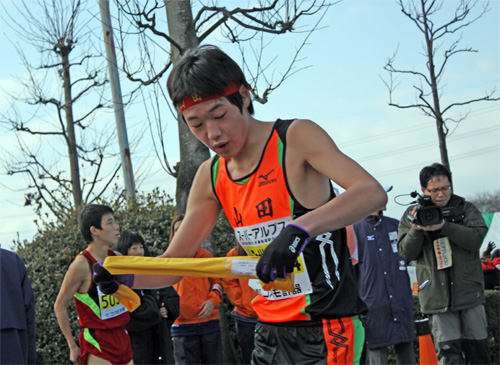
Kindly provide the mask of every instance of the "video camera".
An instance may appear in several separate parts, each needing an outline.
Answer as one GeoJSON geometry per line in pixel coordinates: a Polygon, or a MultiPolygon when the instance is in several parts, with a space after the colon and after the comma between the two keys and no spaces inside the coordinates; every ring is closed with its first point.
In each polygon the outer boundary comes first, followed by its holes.
{"type": "Polygon", "coordinates": [[[433,203],[430,196],[426,195],[420,195],[415,191],[410,194],[413,198],[417,197],[417,206],[416,217],[412,217],[415,224],[422,226],[430,226],[440,224],[443,220],[443,212],[441,208],[433,203]]]}

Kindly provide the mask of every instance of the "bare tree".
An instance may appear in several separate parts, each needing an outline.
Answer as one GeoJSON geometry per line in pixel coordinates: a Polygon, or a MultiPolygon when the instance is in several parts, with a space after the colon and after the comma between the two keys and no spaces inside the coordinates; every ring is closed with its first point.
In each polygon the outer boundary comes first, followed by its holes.
{"type": "Polygon", "coordinates": [[[479,193],[467,199],[467,200],[471,202],[480,210],[482,214],[486,214],[500,212],[500,190],[495,191],[479,193]]]}
{"type": "Polygon", "coordinates": [[[8,91],[12,104],[11,108],[1,114],[1,124],[14,133],[19,151],[4,150],[4,167],[9,175],[22,174],[28,178],[28,183],[25,206],[34,204],[38,214],[44,205],[57,217],[66,215],[75,208],[99,198],[117,175],[119,168],[114,155],[107,152],[114,131],[105,127],[95,127],[93,122],[99,110],[110,107],[101,94],[107,82],[103,65],[104,60],[99,54],[93,55],[90,46],[93,35],[85,20],[80,18],[85,9],[85,0],[56,0],[48,2],[41,0],[37,2],[23,1],[4,11],[4,19],[16,32],[23,44],[16,43],[16,48],[24,63],[28,77],[19,80],[23,90],[19,93],[8,91]]]}
{"type": "Polygon", "coordinates": [[[441,161],[451,172],[446,143],[446,138],[450,129],[449,122],[458,124],[466,118],[469,113],[459,114],[458,118],[448,117],[449,112],[454,108],[460,107],[481,101],[498,101],[500,97],[495,97],[496,89],[488,92],[484,96],[466,100],[457,100],[446,105],[442,103],[444,72],[452,57],[462,53],[472,53],[478,51],[470,47],[461,45],[462,38],[461,33],[464,29],[481,18],[489,9],[489,2],[479,7],[478,0],[462,0],[458,1],[454,12],[447,14],[448,19],[438,23],[436,21],[443,12],[443,1],[433,0],[398,0],[402,12],[413,22],[424,37],[423,50],[425,57],[425,71],[420,71],[416,68],[410,69],[401,69],[395,66],[397,51],[388,59],[384,68],[389,74],[389,80],[383,80],[389,91],[389,105],[403,109],[418,108],[427,116],[435,119],[438,136],[441,161]],[[413,86],[416,93],[414,103],[398,103],[393,100],[393,95],[398,83],[396,79],[397,75],[407,75],[416,80],[413,86]]]}
{"type": "Polygon", "coordinates": [[[307,1],[279,0],[260,0],[253,7],[243,8],[237,7],[242,3],[231,1],[178,1],[166,0],[162,3],[157,1],[116,0],[120,11],[118,15],[119,33],[117,44],[122,50],[122,68],[129,80],[137,84],[137,89],[144,94],[146,87],[152,94],[145,97],[145,103],[157,109],[153,113],[157,123],[157,129],[153,134],[163,135],[165,127],[161,122],[162,114],[167,107],[177,120],[179,133],[180,161],[174,168],[169,163],[163,148],[164,142],[161,137],[157,153],[162,159],[166,171],[177,179],[176,201],[178,212],[184,212],[187,198],[195,173],[202,162],[209,158],[209,150],[192,135],[179,114],[170,105],[163,85],[169,68],[188,50],[196,47],[216,34],[224,40],[238,46],[242,56],[242,64],[251,84],[254,100],[263,103],[267,102],[269,95],[288,78],[301,69],[298,65],[301,60],[298,55],[330,6],[339,1],[329,2],[323,0],[307,1]],[[269,62],[264,56],[264,51],[271,52],[273,37],[287,33],[300,33],[304,34],[288,64],[277,73],[274,63],[277,58],[276,53],[269,62]],[[138,45],[133,57],[127,56],[131,35],[137,36],[136,41],[138,45]],[[308,28],[301,26],[299,21],[308,16],[315,16],[313,25],[308,28]],[[218,6],[223,2],[227,6],[218,6]],[[160,98],[164,102],[158,105],[160,98]]]}

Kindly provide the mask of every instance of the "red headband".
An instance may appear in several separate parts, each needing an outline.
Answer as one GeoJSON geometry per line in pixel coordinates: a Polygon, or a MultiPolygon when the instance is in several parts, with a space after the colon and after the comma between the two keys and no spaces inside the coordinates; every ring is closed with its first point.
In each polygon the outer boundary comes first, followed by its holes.
{"type": "MultiPolygon", "coordinates": [[[[189,95],[185,95],[184,99],[183,99],[181,104],[178,104],[178,108],[180,112],[182,112],[187,109],[197,104],[207,101],[227,96],[232,94],[238,91],[240,87],[236,82],[232,81],[224,88],[222,93],[209,96],[205,97],[202,97],[197,94],[189,95]]],[[[247,84],[247,88],[251,89],[251,85],[247,84]]]]}

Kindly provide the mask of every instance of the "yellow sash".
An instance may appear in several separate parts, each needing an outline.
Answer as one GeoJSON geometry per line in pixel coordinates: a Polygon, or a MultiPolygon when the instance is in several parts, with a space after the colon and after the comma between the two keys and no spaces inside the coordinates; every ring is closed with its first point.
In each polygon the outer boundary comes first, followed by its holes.
{"type": "Polygon", "coordinates": [[[140,297],[130,288],[122,284],[119,284],[118,291],[113,294],[113,296],[131,312],[132,312],[140,306],[141,302],[140,297]]]}
{"type": "MultiPolygon", "coordinates": [[[[255,267],[260,257],[246,256],[220,257],[208,258],[166,258],[135,256],[108,256],[103,263],[103,267],[107,269],[112,275],[123,274],[169,275],[182,276],[213,277],[224,278],[242,278],[257,279],[255,272],[255,267]]],[[[263,289],[268,290],[275,289],[289,291],[293,292],[294,285],[294,277],[292,273],[286,278],[276,280],[267,284],[261,282],[263,289]]]]}

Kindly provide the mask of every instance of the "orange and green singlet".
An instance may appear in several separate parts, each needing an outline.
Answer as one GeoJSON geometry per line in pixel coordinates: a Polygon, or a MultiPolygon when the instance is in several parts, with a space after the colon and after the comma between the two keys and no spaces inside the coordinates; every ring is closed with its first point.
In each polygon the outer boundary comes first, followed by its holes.
{"type": "MultiPolygon", "coordinates": [[[[225,158],[215,157],[212,164],[212,182],[214,191],[235,233],[236,238],[250,256],[259,256],[288,223],[308,211],[294,197],[289,188],[284,164],[286,151],[286,132],[292,121],[277,120],[263,152],[260,162],[255,170],[240,180],[232,180],[227,171],[225,158]]],[[[332,232],[326,232],[315,237],[306,247],[298,260],[298,266],[295,270],[295,289],[293,293],[278,290],[264,291],[257,280],[250,280],[249,285],[260,294],[251,302],[261,321],[272,323],[296,321],[316,321],[326,318],[336,318],[352,316],[366,312],[366,307],[359,298],[353,270],[347,245],[345,228],[332,232]]],[[[335,196],[332,188],[331,199],[335,196]]]]}

